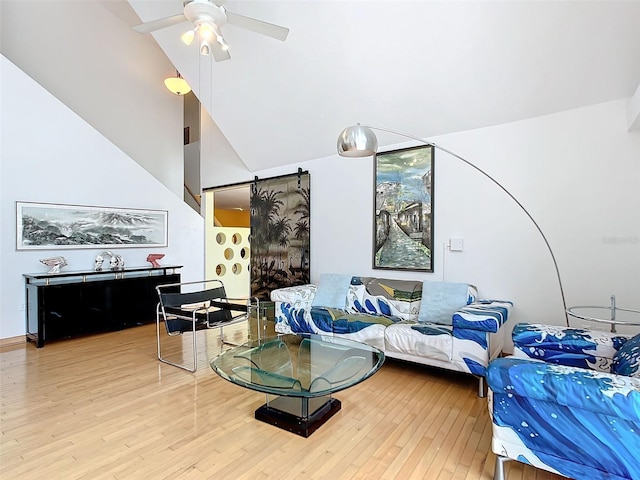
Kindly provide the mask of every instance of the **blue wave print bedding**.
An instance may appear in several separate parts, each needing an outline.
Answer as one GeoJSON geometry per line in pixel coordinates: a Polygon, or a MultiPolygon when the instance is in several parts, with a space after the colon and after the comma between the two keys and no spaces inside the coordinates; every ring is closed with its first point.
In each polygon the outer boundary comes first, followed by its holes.
{"type": "Polygon", "coordinates": [[[515,326],[512,335],[517,356],[542,360],[546,362],[578,367],[610,372],[611,361],[616,353],[629,337],[599,331],[540,324],[532,324],[520,323],[515,326]]]}
{"type": "Polygon", "coordinates": [[[577,479],[640,479],[640,380],[581,369],[511,358],[504,358],[491,361],[487,376],[489,386],[493,393],[492,406],[493,423],[500,428],[494,430],[494,445],[502,440],[513,445],[515,437],[521,442],[520,448],[526,453],[521,459],[530,463],[535,456],[545,465],[565,476],[577,479]]]}

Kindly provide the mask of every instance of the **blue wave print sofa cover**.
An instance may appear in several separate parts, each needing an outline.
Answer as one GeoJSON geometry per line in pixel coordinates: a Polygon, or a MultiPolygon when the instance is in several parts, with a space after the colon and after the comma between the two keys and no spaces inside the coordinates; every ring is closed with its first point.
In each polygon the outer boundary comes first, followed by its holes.
{"type": "MultiPolygon", "coordinates": [[[[276,333],[312,333],[341,336],[372,345],[382,350],[390,357],[471,374],[480,378],[479,395],[484,396],[484,379],[489,362],[501,353],[504,343],[504,330],[512,305],[511,301],[479,300],[476,287],[472,285],[387,279],[374,277],[349,276],[342,292],[324,300],[332,305],[323,305],[316,300],[318,285],[310,284],[273,290],[270,299],[275,302],[276,333]],[[448,293],[459,296],[459,300],[446,299],[448,293]],[[425,301],[437,304],[429,310],[425,301]],[[451,311],[438,314],[438,306],[442,312],[451,311]]],[[[320,285],[327,279],[321,276],[320,285]]],[[[337,277],[336,283],[343,281],[337,277]]]]}
{"type": "Polygon", "coordinates": [[[640,374],[637,363],[639,335],[630,340],[629,336],[593,330],[570,328],[536,324],[517,324],[513,331],[514,357],[494,359],[488,368],[489,406],[493,423],[492,451],[497,454],[495,479],[504,480],[504,460],[516,460],[569,478],[590,480],[609,479],[640,479],[640,374]],[[624,361],[635,357],[632,368],[624,361]]]}

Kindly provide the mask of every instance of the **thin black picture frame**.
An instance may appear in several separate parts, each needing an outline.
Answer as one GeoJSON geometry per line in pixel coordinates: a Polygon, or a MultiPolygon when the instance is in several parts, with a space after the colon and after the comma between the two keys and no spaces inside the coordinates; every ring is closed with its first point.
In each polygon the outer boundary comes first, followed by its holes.
{"type": "Polygon", "coordinates": [[[374,186],[373,269],[381,269],[433,272],[434,206],[434,183],[435,147],[426,145],[383,152],[375,154],[374,186]]]}

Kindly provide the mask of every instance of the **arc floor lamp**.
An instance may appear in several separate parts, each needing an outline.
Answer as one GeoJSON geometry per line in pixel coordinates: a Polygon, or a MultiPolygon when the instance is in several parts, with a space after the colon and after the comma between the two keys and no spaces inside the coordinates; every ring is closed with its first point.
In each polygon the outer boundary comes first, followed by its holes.
{"type": "Polygon", "coordinates": [[[566,324],[569,325],[566,303],[563,286],[557,262],[548,240],[537,222],[517,198],[493,177],[463,157],[441,146],[418,137],[384,128],[358,124],[344,129],[339,136],[337,143],[338,155],[345,157],[364,157],[371,156],[377,153],[378,143],[374,130],[382,131],[417,141],[426,146],[431,146],[456,158],[469,166],[488,179],[505,193],[525,214],[533,224],[542,238],[552,259],[560,290],[566,324]]]}

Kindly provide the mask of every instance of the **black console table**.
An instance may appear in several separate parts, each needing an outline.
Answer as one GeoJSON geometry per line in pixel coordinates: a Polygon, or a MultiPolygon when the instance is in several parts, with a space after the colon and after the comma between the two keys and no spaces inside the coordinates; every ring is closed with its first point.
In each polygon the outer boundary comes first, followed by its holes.
{"type": "Polygon", "coordinates": [[[118,330],[138,325],[155,322],[155,313],[158,297],[155,287],[162,284],[180,283],[181,277],[177,270],[183,266],[125,268],[124,270],[84,271],[53,273],[24,274],[26,294],[26,324],[27,340],[35,342],[38,348],[42,347],[46,341],[68,338],[93,333],[118,330]]]}

